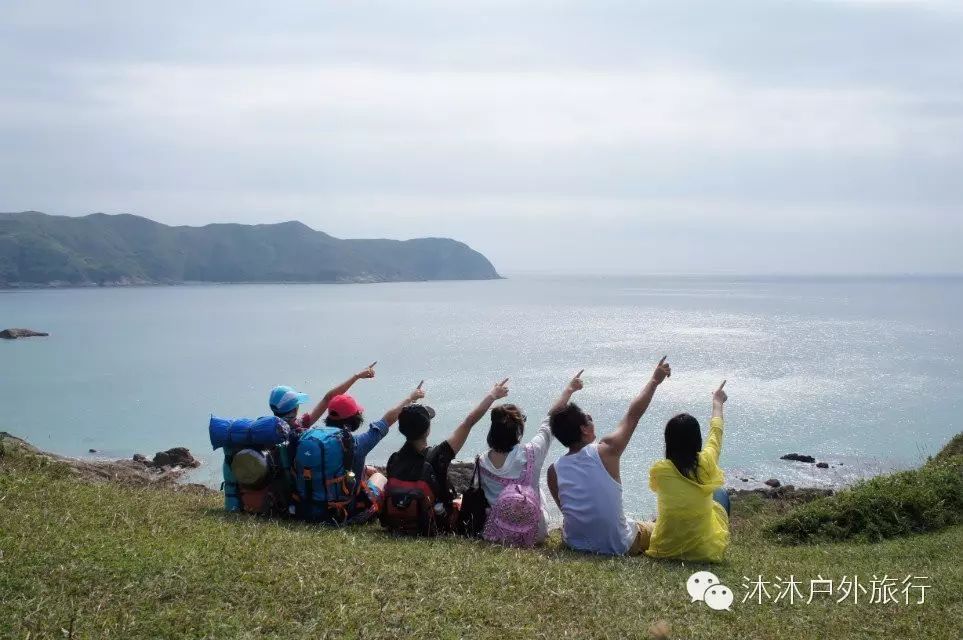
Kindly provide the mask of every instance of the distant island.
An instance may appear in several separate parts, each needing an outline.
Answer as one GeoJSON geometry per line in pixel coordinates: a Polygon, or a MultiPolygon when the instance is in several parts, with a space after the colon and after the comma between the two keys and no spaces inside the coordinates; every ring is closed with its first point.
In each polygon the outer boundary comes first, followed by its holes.
{"type": "Polygon", "coordinates": [[[459,241],[443,238],[422,238],[403,241],[380,239],[339,239],[298,222],[253,225],[231,224],[210,224],[202,227],[170,226],[130,214],[111,215],[97,213],[81,217],[59,216],[32,211],[0,214],[0,288],[76,286],[110,286],[207,282],[230,283],[362,283],[440,280],[476,280],[501,278],[487,258],[459,241]]]}

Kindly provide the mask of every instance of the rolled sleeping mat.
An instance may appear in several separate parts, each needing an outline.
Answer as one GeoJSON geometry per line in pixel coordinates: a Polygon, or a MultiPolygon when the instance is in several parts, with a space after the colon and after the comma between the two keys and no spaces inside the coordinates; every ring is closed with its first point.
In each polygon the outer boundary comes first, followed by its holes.
{"type": "Polygon", "coordinates": [[[269,463],[266,456],[260,451],[253,449],[242,449],[234,454],[231,464],[231,469],[236,482],[241,486],[247,488],[258,488],[267,480],[269,473],[269,463]]]}
{"type": "Polygon", "coordinates": [[[215,450],[222,447],[238,448],[268,448],[286,442],[290,434],[290,427],[284,420],[275,416],[266,416],[255,419],[246,418],[230,419],[217,417],[212,415],[209,424],[209,435],[212,447],[215,450]]]}

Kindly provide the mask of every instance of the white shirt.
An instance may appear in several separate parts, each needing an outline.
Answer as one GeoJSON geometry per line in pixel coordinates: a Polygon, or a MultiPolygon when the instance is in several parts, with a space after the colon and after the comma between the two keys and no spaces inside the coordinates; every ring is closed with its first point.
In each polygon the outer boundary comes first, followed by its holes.
{"type": "MultiPolygon", "coordinates": [[[[533,487],[539,491],[541,507],[541,516],[539,520],[537,541],[543,541],[547,536],[547,524],[548,516],[546,495],[540,485],[541,471],[553,439],[549,425],[549,418],[545,417],[537,433],[527,445],[532,447],[534,456],[533,487]]],[[[516,479],[522,475],[526,462],[525,445],[518,444],[508,453],[502,467],[495,467],[489,458],[490,450],[480,458],[480,466],[493,475],[507,479],[516,479]]],[[[481,474],[481,486],[490,505],[494,505],[504,485],[481,474]]]]}

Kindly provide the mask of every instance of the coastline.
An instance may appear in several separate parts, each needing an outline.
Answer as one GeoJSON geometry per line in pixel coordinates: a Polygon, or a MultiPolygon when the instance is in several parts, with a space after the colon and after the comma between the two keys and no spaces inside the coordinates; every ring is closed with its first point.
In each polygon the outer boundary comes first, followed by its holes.
{"type": "Polygon", "coordinates": [[[507,280],[507,277],[497,274],[493,277],[410,279],[384,279],[363,277],[335,280],[278,280],[234,281],[173,281],[169,282],[140,280],[132,280],[110,281],[99,283],[92,282],[76,283],[58,281],[43,283],[0,283],[0,292],[11,291],[77,289],[126,288],[145,288],[238,285],[338,285],[442,282],[479,282],[501,280],[507,280]]]}
{"type": "MultiPolygon", "coordinates": [[[[129,458],[116,458],[91,451],[89,455],[68,456],[42,450],[20,437],[5,431],[0,431],[0,444],[5,440],[12,441],[36,454],[67,465],[76,476],[86,481],[108,481],[135,486],[152,485],[221,494],[214,481],[207,483],[194,481],[199,468],[206,466],[200,461],[191,466],[163,465],[152,466],[142,454],[137,453],[129,458]]],[[[781,480],[774,486],[767,485],[765,481],[755,479],[743,484],[739,475],[726,470],[726,488],[731,496],[747,496],[756,495],[770,500],[805,501],[831,495],[860,481],[910,467],[876,468],[870,473],[859,473],[860,464],[851,464],[846,467],[857,473],[845,481],[837,478],[818,483],[803,484],[796,480],[781,480]]],[[[455,493],[463,493],[469,486],[474,467],[474,461],[454,460],[449,467],[449,481],[455,493]]],[[[799,468],[789,466],[807,464],[787,462],[787,468],[799,468]]],[[[380,472],[384,473],[383,465],[372,465],[380,472]]]]}

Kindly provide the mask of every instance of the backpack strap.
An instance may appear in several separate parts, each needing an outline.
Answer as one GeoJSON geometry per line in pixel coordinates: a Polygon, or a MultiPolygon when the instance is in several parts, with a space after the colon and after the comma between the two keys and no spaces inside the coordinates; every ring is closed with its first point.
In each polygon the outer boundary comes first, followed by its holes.
{"type": "Polygon", "coordinates": [[[469,488],[481,489],[480,468],[480,462],[481,456],[476,454],[476,458],[471,479],[469,484],[469,488]]]}
{"type": "Polygon", "coordinates": [[[507,487],[516,484],[522,484],[531,485],[533,480],[534,466],[534,453],[532,445],[525,445],[526,462],[521,475],[516,478],[504,478],[494,474],[483,467],[479,466],[480,472],[488,478],[493,480],[504,487],[507,487]]]}
{"type": "Polygon", "coordinates": [[[499,484],[505,487],[512,485],[517,483],[518,479],[505,478],[496,475],[492,473],[483,467],[480,470],[481,474],[499,484]]]}

